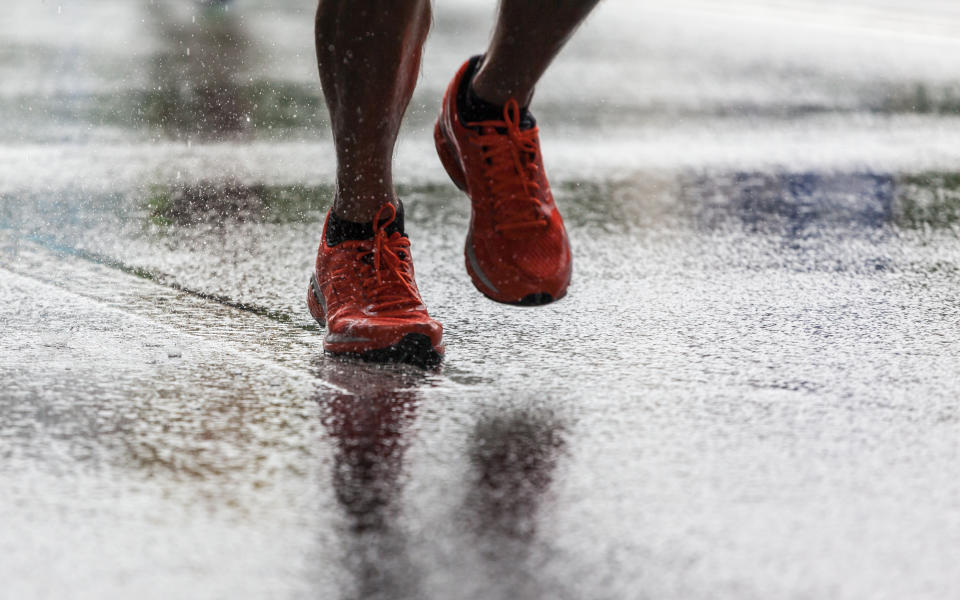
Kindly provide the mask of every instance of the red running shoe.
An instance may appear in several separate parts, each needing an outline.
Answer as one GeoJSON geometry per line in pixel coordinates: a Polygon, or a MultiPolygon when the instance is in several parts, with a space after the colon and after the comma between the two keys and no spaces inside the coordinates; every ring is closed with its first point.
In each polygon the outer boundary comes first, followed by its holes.
{"type": "Polygon", "coordinates": [[[328,216],[307,296],[308,307],[313,317],[328,329],[322,346],[330,353],[356,355],[365,360],[380,362],[405,362],[429,366],[439,363],[443,352],[441,324],[430,318],[421,298],[415,281],[409,239],[397,232],[388,235],[386,229],[396,218],[396,207],[387,203],[378,212],[374,221],[374,237],[365,241],[347,240],[333,246],[327,246],[328,216]]]}
{"type": "Polygon", "coordinates": [[[475,286],[488,297],[499,302],[524,305],[546,304],[565,295],[572,274],[572,262],[568,237],[544,172],[537,127],[521,128],[521,112],[517,101],[512,99],[505,106],[502,120],[463,123],[457,107],[464,101],[468,84],[481,58],[476,56],[464,64],[448,87],[434,132],[435,142],[441,161],[454,183],[471,198],[472,215],[465,247],[466,268],[475,286]]]}

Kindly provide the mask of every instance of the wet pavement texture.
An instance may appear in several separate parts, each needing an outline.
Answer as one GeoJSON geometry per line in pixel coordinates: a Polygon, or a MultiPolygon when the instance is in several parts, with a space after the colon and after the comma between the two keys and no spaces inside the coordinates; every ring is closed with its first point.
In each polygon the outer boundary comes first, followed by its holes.
{"type": "Polygon", "coordinates": [[[0,597],[21,598],[843,598],[955,598],[960,592],[960,484],[953,476],[960,457],[960,299],[960,8],[950,1],[877,1],[705,2],[604,2],[543,80],[535,103],[548,170],[575,249],[575,276],[567,298],[544,308],[492,304],[473,289],[462,265],[468,206],[435,158],[430,131],[446,81],[488,35],[492,2],[437,1],[421,79],[399,147],[396,167],[424,299],[446,329],[447,358],[438,370],[373,365],[325,356],[303,298],[332,186],[333,151],[312,55],[312,5],[242,0],[225,5],[99,0],[75,4],[15,0],[0,23],[0,488],[0,597]]]}

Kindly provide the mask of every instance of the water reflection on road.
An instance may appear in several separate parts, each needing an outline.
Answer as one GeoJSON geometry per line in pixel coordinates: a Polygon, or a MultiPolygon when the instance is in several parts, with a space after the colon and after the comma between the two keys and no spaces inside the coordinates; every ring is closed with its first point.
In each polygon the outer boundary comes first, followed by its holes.
{"type": "Polygon", "coordinates": [[[406,532],[396,521],[401,509],[404,468],[404,453],[410,443],[419,401],[417,386],[422,377],[414,370],[393,369],[354,364],[348,361],[326,361],[317,367],[324,378],[348,390],[363,390],[357,393],[329,393],[325,390],[318,398],[324,425],[336,446],[331,478],[335,496],[347,519],[343,534],[345,538],[344,567],[354,576],[357,598],[418,598],[418,572],[409,554],[406,532]]]}
{"type": "Polygon", "coordinates": [[[550,596],[541,577],[529,561],[533,545],[537,542],[540,509],[553,481],[555,469],[565,447],[563,424],[555,414],[540,408],[524,407],[505,411],[491,410],[482,415],[476,424],[469,441],[469,455],[471,467],[470,482],[462,509],[465,521],[477,544],[486,579],[497,583],[506,593],[506,597],[527,598],[545,598],[550,596]]]}
{"type": "Polygon", "coordinates": [[[418,435],[418,411],[425,400],[420,388],[429,380],[426,374],[412,367],[385,367],[328,359],[316,365],[318,375],[348,391],[331,393],[327,388],[316,394],[325,428],[335,443],[331,482],[345,520],[341,530],[344,540],[343,566],[354,577],[355,597],[369,599],[408,599],[423,598],[423,563],[413,554],[426,537],[452,535],[457,539],[432,539],[427,543],[451,549],[473,564],[459,564],[476,581],[486,582],[492,589],[509,588],[524,597],[540,597],[538,577],[525,561],[537,536],[538,511],[553,479],[553,473],[565,445],[561,421],[552,413],[528,406],[502,411],[485,409],[478,417],[467,442],[469,473],[465,492],[452,486],[447,493],[464,496],[453,529],[415,530],[404,519],[403,491],[408,472],[404,456],[418,435]]]}

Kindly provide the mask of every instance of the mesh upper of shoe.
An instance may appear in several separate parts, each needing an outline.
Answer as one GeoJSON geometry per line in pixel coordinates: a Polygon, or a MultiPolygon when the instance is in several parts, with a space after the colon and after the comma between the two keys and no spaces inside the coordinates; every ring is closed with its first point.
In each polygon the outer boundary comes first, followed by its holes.
{"type": "Polygon", "coordinates": [[[512,99],[504,106],[504,121],[485,121],[469,124],[481,132],[471,138],[471,142],[480,148],[486,180],[493,198],[494,226],[496,231],[515,237],[525,235],[532,229],[543,229],[549,227],[549,223],[541,197],[543,193],[540,183],[540,167],[537,159],[539,148],[537,128],[521,129],[521,117],[520,108],[516,100],[512,99]]]}
{"type": "Polygon", "coordinates": [[[337,289],[355,296],[356,306],[346,308],[357,308],[366,316],[403,318],[413,316],[421,316],[426,309],[419,294],[414,278],[414,273],[409,251],[410,239],[397,232],[388,235],[386,230],[396,217],[396,209],[390,204],[385,204],[378,212],[374,221],[374,237],[369,240],[350,240],[339,243],[339,251],[355,253],[346,260],[340,260],[330,274],[332,280],[347,284],[337,289]]]}

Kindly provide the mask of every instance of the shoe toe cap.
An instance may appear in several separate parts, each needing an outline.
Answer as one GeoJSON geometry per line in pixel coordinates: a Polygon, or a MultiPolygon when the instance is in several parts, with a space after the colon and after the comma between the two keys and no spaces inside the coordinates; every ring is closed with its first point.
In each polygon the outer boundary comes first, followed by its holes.
{"type": "Polygon", "coordinates": [[[525,239],[508,247],[478,249],[475,260],[472,265],[468,254],[468,267],[472,267],[474,283],[487,295],[498,301],[531,305],[547,303],[563,296],[570,279],[572,265],[569,247],[564,236],[545,236],[539,239],[525,239]]]}
{"type": "Polygon", "coordinates": [[[405,336],[411,334],[421,334],[427,336],[435,347],[442,345],[443,328],[441,324],[435,320],[420,314],[414,314],[409,317],[373,317],[359,318],[354,320],[340,332],[335,332],[345,337],[352,337],[361,340],[367,340],[374,345],[390,345],[398,342],[405,336]]]}

